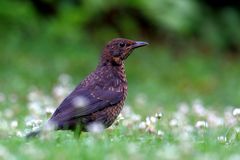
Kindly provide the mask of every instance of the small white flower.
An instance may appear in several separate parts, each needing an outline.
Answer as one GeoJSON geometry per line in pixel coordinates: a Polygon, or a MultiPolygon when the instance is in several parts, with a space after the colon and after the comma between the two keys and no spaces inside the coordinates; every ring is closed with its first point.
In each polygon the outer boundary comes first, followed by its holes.
{"type": "Polygon", "coordinates": [[[196,115],[201,117],[205,116],[207,112],[201,101],[197,100],[196,99],[193,103],[193,111],[194,111],[196,115]]]}
{"type": "Polygon", "coordinates": [[[156,118],[152,116],[151,115],[150,120],[154,125],[157,121],[157,118],[156,118]]]}
{"type": "Polygon", "coordinates": [[[208,123],[205,121],[197,121],[195,125],[195,127],[199,129],[208,128],[208,123]]]}
{"type": "Polygon", "coordinates": [[[96,133],[101,133],[104,129],[104,125],[102,123],[98,122],[92,122],[94,123],[90,123],[87,127],[87,129],[89,132],[96,133]]]}
{"type": "Polygon", "coordinates": [[[221,143],[226,143],[227,141],[227,137],[225,136],[221,136],[217,137],[217,140],[221,143]]]}
{"type": "Polygon", "coordinates": [[[237,120],[233,115],[231,111],[228,110],[224,112],[224,117],[226,125],[232,125],[230,126],[235,125],[237,124],[237,120]]]}
{"type": "Polygon", "coordinates": [[[147,126],[146,131],[150,133],[155,133],[156,131],[156,130],[155,126],[151,125],[148,125],[150,126],[147,126]]]}
{"type": "Polygon", "coordinates": [[[123,120],[125,119],[121,113],[120,113],[117,118],[117,120],[120,120],[118,121],[123,120]]]}
{"type": "Polygon", "coordinates": [[[141,120],[141,116],[137,114],[132,114],[131,119],[133,122],[137,122],[141,120]]]}
{"type": "Polygon", "coordinates": [[[89,103],[88,99],[82,96],[78,96],[73,99],[73,103],[74,107],[78,108],[82,108],[86,107],[89,103]]]}
{"type": "Polygon", "coordinates": [[[20,137],[24,137],[24,135],[21,131],[17,131],[16,134],[16,136],[20,137]]]}
{"type": "Polygon", "coordinates": [[[176,119],[171,119],[169,123],[170,126],[173,127],[177,127],[178,125],[178,120],[176,119]]]}
{"type": "Polygon", "coordinates": [[[151,121],[149,117],[146,117],[146,125],[149,125],[147,126],[151,125],[151,121]]]}
{"type": "Polygon", "coordinates": [[[131,115],[132,113],[131,106],[127,105],[124,105],[123,110],[122,109],[121,114],[125,116],[125,117],[131,115]]]}
{"type": "Polygon", "coordinates": [[[28,96],[28,100],[31,101],[35,101],[39,99],[39,94],[37,90],[36,89],[32,90],[31,92],[29,92],[28,96]]]}
{"type": "Polygon", "coordinates": [[[236,127],[235,130],[236,133],[239,134],[240,134],[240,128],[238,127],[236,127]]]}
{"type": "Polygon", "coordinates": [[[160,130],[159,131],[158,129],[157,134],[160,138],[163,138],[164,134],[164,132],[160,130]]]}
{"type": "Polygon", "coordinates": [[[220,117],[219,117],[213,113],[209,112],[211,113],[208,113],[207,120],[208,121],[210,126],[217,127],[225,125],[224,124],[224,119],[220,117]]]}
{"type": "Polygon", "coordinates": [[[182,129],[183,129],[183,131],[188,133],[192,133],[194,130],[193,126],[189,125],[185,125],[182,129]]]}
{"type": "Polygon", "coordinates": [[[240,117],[240,108],[235,108],[233,111],[233,116],[238,117],[236,118],[240,117]]]}
{"type": "MultiPolygon", "coordinates": [[[[178,137],[177,138],[182,142],[185,144],[184,142],[187,142],[185,141],[190,142],[192,138],[190,133],[185,131],[181,132],[180,132],[178,137]]],[[[187,147],[189,146],[184,146],[187,147]]]]}
{"type": "Polygon", "coordinates": [[[26,120],[25,124],[26,122],[26,126],[34,128],[32,127],[38,127],[42,124],[42,120],[40,119],[29,119],[31,120],[26,120]]]}
{"type": "Polygon", "coordinates": [[[52,115],[54,113],[55,109],[56,108],[50,107],[46,107],[45,111],[48,116],[52,115]]]}
{"type": "Polygon", "coordinates": [[[31,113],[39,115],[42,115],[43,113],[42,107],[40,103],[41,102],[35,101],[33,101],[29,103],[28,106],[29,109],[31,113]]]}
{"type": "MultiPolygon", "coordinates": [[[[48,122],[45,126],[44,124],[43,131],[43,132],[47,133],[52,131],[56,128],[56,124],[52,122],[48,122]]],[[[36,130],[38,129],[37,127],[36,130]]]]}
{"type": "Polygon", "coordinates": [[[179,112],[183,114],[187,114],[189,111],[189,106],[185,103],[180,103],[178,107],[179,108],[179,112]]]}
{"type": "Polygon", "coordinates": [[[55,97],[62,97],[66,96],[67,92],[66,88],[65,88],[62,86],[58,85],[53,88],[53,93],[55,97]]]}
{"type": "Polygon", "coordinates": [[[145,122],[141,122],[139,125],[139,129],[145,129],[146,127],[147,126],[145,122]]]}
{"type": "Polygon", "coordinates": [[[11,128],[15,129],[16,128],[18,127],[18,121],[14,120],[10,123],[11,128]]]}
{"type": "Polygon", "coordinates": [[[163,116],[164,115],[160,112],[161,113],[156,113],[155,116],[157,119],[161,119],[163,116]]]}

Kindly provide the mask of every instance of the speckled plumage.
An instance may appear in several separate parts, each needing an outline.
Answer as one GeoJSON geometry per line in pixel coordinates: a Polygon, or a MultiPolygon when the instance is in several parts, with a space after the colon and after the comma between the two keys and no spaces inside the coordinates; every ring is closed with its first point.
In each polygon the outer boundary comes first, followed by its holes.
{"type": "MultiPolygon", "coordinates": [[[[64,100],[56,110],[48,122],[54,124],[55,129],[71,129],[73,130],[77,128],[83,131],[87,131],[87,126],[92,123],[97,122],[103,124],[105,128],[109,127],[114,121],[122,110],[127,94],[127,82],[125,73],[124,60],[129,56],[133,49],[143,46],[147,45],[148,43],[119,38],[114,39],[107,44],[102,53],[100,61],[95,71],[86,77],[64,100]],[[76,107],[73,102],[78,97],[83,98],[87,100],[85,106],[80,107],[76,107]]],[[[35,133],[31,135],[36,135],[35,133]]]]}

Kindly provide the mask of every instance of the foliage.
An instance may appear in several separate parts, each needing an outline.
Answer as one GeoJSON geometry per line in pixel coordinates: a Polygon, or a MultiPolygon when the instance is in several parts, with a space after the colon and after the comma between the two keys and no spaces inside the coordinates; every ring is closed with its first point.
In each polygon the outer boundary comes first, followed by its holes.
{"type": "Polygon", "coordinates": [[[131,1],[126,0],[121,2],[115,1],[93,0],[88,1],[72,0],[69,1],[65,0],[40,0],[36,1],[32,0],[26,0],[22,1],[16,0],[11,1],[3,0],[0,4],[1,33],[5,40],[10,36],[22,38],[31,40],[40,38],[49,40],[53,39],[59,41],[76,41],[89,39],[102,40],[106,41],[112,37],[120,36],[131,37],[147,37],[150,39],[162,39],[165,41],[170,39],[171,43],[181,43],[182,38],[189,41],[197,40],[200,44],[209,46],[216,50],[224,49],[233,52],[239,51],[240,32],[238,28],[240,24],[238,8],[223,6],[220,11],[215,8],[211,8],[208,3],[204,3],[199,1],[191,0],[173,1],[175,0],[131,1]],[[14,12],[11,11],[14,7],[14,12]]]}

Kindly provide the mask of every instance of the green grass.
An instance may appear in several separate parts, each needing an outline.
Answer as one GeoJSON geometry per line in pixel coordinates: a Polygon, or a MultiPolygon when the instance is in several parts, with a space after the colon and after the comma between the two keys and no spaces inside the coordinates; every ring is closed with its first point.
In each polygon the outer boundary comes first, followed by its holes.
{"type": "Polygon", "coordinates": [[[167,159],[227,159],[230,155],[239,153],[239,148],[236,144],[230,145],[232,146],[220,144],[214,140],[206,139],[204,141],[198,140],[193,144],[185,144],[174,142],[171,138],[163,140],[157,138],[151,135],[147,134],[131,133],[127,135],[118,128],[117,131],[105,133],[98,137],[87,134],[83,135],[79,140],[74,139],[70,134],[63,133],[56,135],[53,139],[47,140],[39,140],[39,139],[27,141],[19,138],[11,138],[11,140],[1,140],[1,143],[11,150],[11,154],[15,154],[18,159],[158,159],[160,158],[167,159]]]}
{"type": "MultiPolygon", "coordinates": [[[[4,94],[7,99],[0,103],[1,110],[0,119],[5,121],[9,124],[12,120],[17,120],[19,124],[15,131],[0,125],[0,159],[227,159],[234,158],[239,159],[239,135],[232,130],[237,127],[239,122],[228,132],[230,125],[224,125],[220,127],[215,127],[209,126],[208,128],[198,129],[194,127],[196,122],[200,120],[207,120],[206,116],[197,116],[191,111],[186,116],[187,120],[187,124],[192,126],[193,130],[187,140],[181,137],[184,132],[180,129],[185,126],[173,127],[169,126],[170,119],[175,118],[178,108],[179,103],[184,102],[188,103],[190,109],[194,100],[199,99],[204,103],[204,108],[212,108],[208,112],[216,112],[218,116],[223,118],[226,111],[227,106],[234,106],[238,107],[240,104],[240,84],[240,65],[236,59],[216,54],[207,55],[195,49],[188,49],[181,51],[180,56],[173,55],[170,48],[156,43],[147,47],[136,50],[129,58],[126,63],[126,69],[129,86],[129,92],[127,104],[131,106],[135,113],[141,115],[143,122],[146,116],[153,115],[160,110],[165,116],[155,124],[156,130],[162,130],[164,134],[163,138],[154,133],[150,133],[135,128],[140,122],[134,124],[135,127],[125,125],[120,120],[120,125],[111,130],[107,130],[100,134],[85,133],[78,139],[74,138],[73,133],[65,131],[55,132],[50,138],[44,139],[39,138],[27,140],[14,135],[18,131],[22,131],[26,128],[24,118],[29,115],[28,106],[29,101],[27,96],[35,87],[45,95],[52,97],[52,89],[58,82],[59,74],[66,73],[72,77],[72,81],[70,86],[74,86],[90,72],[94,69],[98,61],[100,47],[87,43],[52,43],[35,41],[31,42],[22,42],[10,43],[5,45],[1,44],[0,75],[0,92],[4,94]],[[227,134],[227,141],[222,143],[217,140],[217,137],[227,134]],[[140,103],[138,101],[139,97],[144,97],[144,101],[140,103]],[[8,118],[7,113],[7,109],[13,112],[8,118]]],[[[53,98],[54,103],[57,107],[56,99],[53,98]]]]}

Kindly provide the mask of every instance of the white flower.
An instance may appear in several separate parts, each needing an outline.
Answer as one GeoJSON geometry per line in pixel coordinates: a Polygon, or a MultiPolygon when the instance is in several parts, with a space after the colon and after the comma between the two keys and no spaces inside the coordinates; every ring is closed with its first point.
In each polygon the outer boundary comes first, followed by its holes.
{"type": "Polygon", "coordinates": [[[160,130],[159,131],[158,129],[157,134],[160,138],[163,138],[164,134],[164,132],[160,130]]]}
{"type": "Polygon", "coordinates": [[[182,130],[185,132],[190,133],[192,133],[194,130],[193,126],[189,125],[184,125],[186,126],[183,126],[182,130]]]}
{"type": "Polygon", "coordinates": [[[219,127],[219,126],[223,126],[224,124],[224,119],[220,117],[219,117],[213,113],[211,111],[209,114],[208,112],[207,121],[209,122],[210,126],[219,127]]]}
{"type": "Polygon", "coordinates": [[[185,103],[180,103],[178,107],[179,108],[179,112],[183,114],[187,114],[189,112],[189,108],[187,104],[185,103]]]}
{"type": "Polygon", "coordinates": [[[157,121],[157,118],[156,118],[152,116],[151,115],[150,120],[154,125],[157,121]]]}
{"type": "Polygon", "coordinates": [[[82,96],[78,96],[74,98],[73,101],[73,106],[77,108],[82,108],[86,107],[89,103],[89,100],[86,98],[82,96]]]}
{"type": "Polygon", "coordinates": [[[240,128],[238,127],[236,127],[235,130],[236,133],[239,134],[240,134],[240,128]]]}
{"type": "Polygon", "coordinates": [[[132,113],[131,106],[127,105],[124,105],[122,112],[121,110],[122,115],[124,115],[126,117],[131,115],[132,113]]]}
{"type": "Polygon", "coordinates": [[[27,119],[25,120],[26,126],[34,128],[32,127],[38,127],[42,124],[42,120],[40,119],[27,119]]]}
{"type": "Polygon", "coordinates": [[[133,113],[131,117],[130,117],[133,122],[137,122],[141,120],[141,116],[137,114],[135,114],[133,113]]]}
{"type": "Polygon", "coordinates": [[[53,88],[53,93],[55,97],[61,97],[59,98],[66,96],[68,91],[67,91],[65,87],[58,85],[53,88]]]}
{"type": "Polygon", "coordinates": [[[160,112],[161,113],[156,113],[155,116],[157,119],[161,119],[163,116],[164,115],[160,112]]]}
{"type": "Polygon", "coordinates": [[[235,108],[233,111],[233,116],[238,117],[236,118],[240,117],[240,108],[235,108]]]}
{"type": "Polygon", "coordinates": [[[29,103],[28,106],[29,109],[32,114],[42,115],[43,113],[42,106],[41,108],[41,103],[37,101],[33,101],[29,103]]]}
{"type": "Polygon", "coordinates": [[[237,121],[236,118],[234,118],[233,114],[228,110],[224,112],[224,117],[226,125],[236,125],[237,121]]]}
{"type": "Polygon", "coordinates": [[[15,127],[16,129],[18,125],[18,121],[14,120],[10,123],[11,128],[15,129],[15,127]]]}
{"type": "Polygon", "coordinates": [[[92,122],[94,123],[90,123],[87,127],[87,129],[89,132],[96,133],[101,133],[104,129],[104,125],[102,123],[98,122],[92,122]]]}
{"type": "Polygon", "coordinates": [[[45,111],[48,116],[52,115],[54,113],[55,109],[56,108],[50,107],[46,107],[45,111]]]}
{"type": "Polygon", "coordinates": [[[151,125],[149,125],[148,127],[147,125],[146,131],[150,133],[155,133],[156,129],[155,126],[151,125]]]}
{"type": "Polygon", "coordinates": [[[17,131],[16,136],[20,137],[24,137],[25,136],[21,131],[17,131]]]}
{"type": "Polygon", "coordinates": [[[197,115],[201,117],[205,116],[207,112],[205,108],[201,102],[202,101],[196,100],[193,102],[193,110],[197,115]]]}
{"type": "Polygon", "coordinates": [[[208,128],[208,123],[205,121],[197,121],[195,125],[195,127],[199,129],[208,128]]]}
{"type": "Polygon", "coordinates": [[[147,126],[151,125],[151,122],[149,117],[146,117],[146,125],[149,125],[147,126]]]}
{"type": "Polygon", "coordinates": [[[139,125],[139,129],[145,129],[146,127],[147,126],[145,122],[141,122],[139,125]]]}
{"type": "MultiPolygon", "coordinates": [[[[56,128],[56,124],[52,122],[48,122],[48,123],[44,125],[43,130],[43,132],[48,133],[52,131],[56,128]]],[[[40,128],[36,128],[37,130],[40,128]]]]}
{"type": "Polygon", "coordinates": [[[35,101],[39,99],[39,91],[38,91],[36,89],[32,90],[31,92],[29,92],[28,96],[28,100],[31,101],[35,101]]]}
{"type": "Polygon", "coordinates": [[[227,141],[227,137],[225,136],[221,136],[217,137],[217,140],[221,143],[226,143],[227,141]]]}
{"type": "Polygon", "coordinates": [[[121,113],[120,113],[117,118],[117,120],[119,120],[120,121],[125,119],[121,113]]]}
{"type": "Polygon", "coordinates": [[[178,125],[178,120],[176,119],[171,119],[169,123],[170,126],[173,127],[177,127],[178,125]]]}

